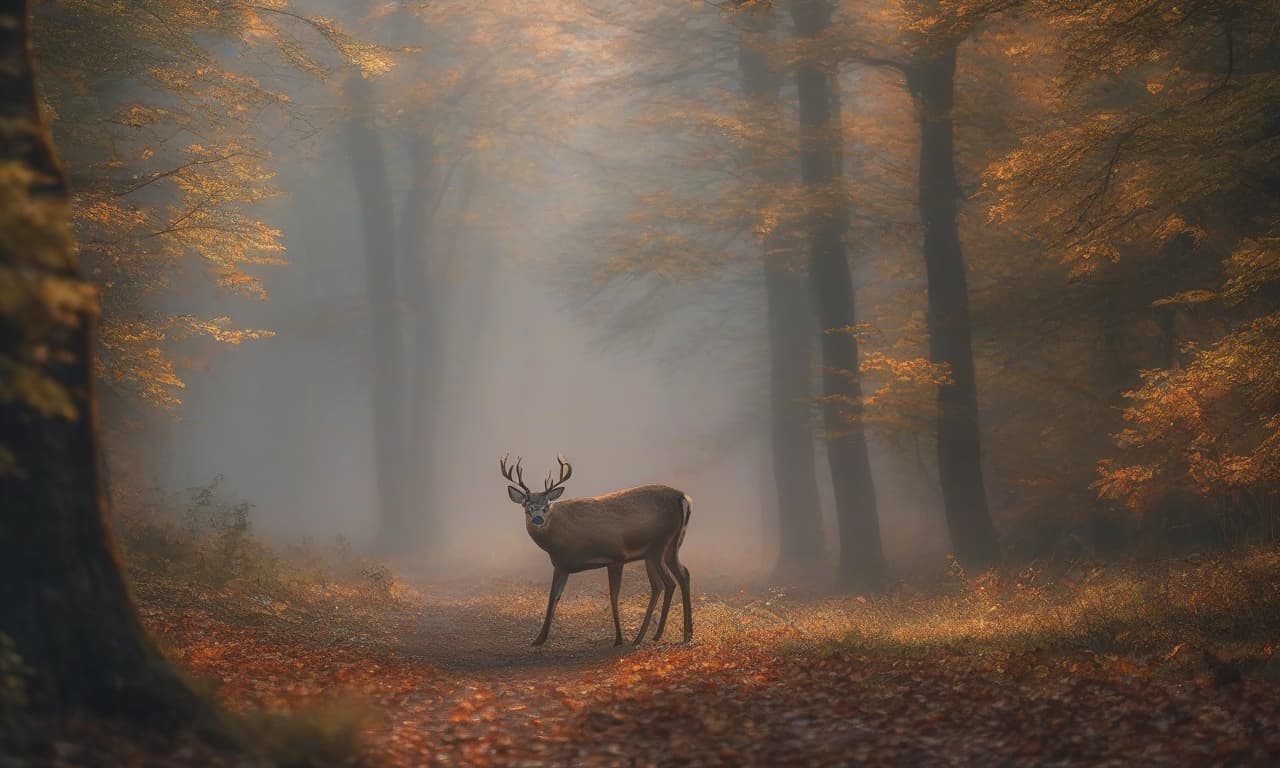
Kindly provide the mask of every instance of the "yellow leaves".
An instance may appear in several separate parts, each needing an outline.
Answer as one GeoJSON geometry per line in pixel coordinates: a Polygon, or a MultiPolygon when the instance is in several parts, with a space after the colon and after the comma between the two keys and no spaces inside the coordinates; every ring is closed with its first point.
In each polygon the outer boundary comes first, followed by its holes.
{"type": "Polygon", "coordinates": [[[1109,460],[1099,465],[1099,479],[1093,487],[1106,498],[1123,499],[1133,510],[1171,490],[1185,490],[1200,496],[1210,505],[1219,505],[1227,492],[1275,482],[1270,468],[1280,462],[1280,382],[1273,373],[1280,368],[1280,312],[1273,312],[1226,335],[1207,349],[1199,350],[1187,365],[1177,370],[1144,372],[1142,387],[1125,394],[1131,405],[1123,413],[1128,428],[1115,435],[1117,445],[1142,462],[1122,467],[1109,460]]]}
{"type": "Polygon", "coordinates": [[[1140,513],[1144,511],[1151,491],[1150,486],[1156,477],[1156,469],[1148,466],[1117,466],[1112,459],[1103,459],[1098,462],[1098,479],[1090,487],[1098,493],[1099,498],[1121,501],[1132,511],[1140,513]]]}
{"type": "Polygon", "coordinates": [[[824,330],[824,334],[835,334],[850,335],[862,340],[864,340],[874,335],[880,335],[879,329],[872,323],[864,321],[836,328],[829,328],[824,330]]]}
{"type": "Polygon", "coordinates": [[[238,329],[230,328],[232,320],[224,315],[206,320],[202,320],[189,316],[183,316],[178,319],[182,327],[190,332],[204,334],[219,342],[233,346],[248,341],[270,338],[275,335],[274,331],[255,329],[238,329]]]}
{"type": "Polygon", "coordinates": [[[101,373],[112,382],[113,388],[129,393],[156,408],[173,409],[181,403],[177,393],[186,387],[169,352],[173,344],[196,337],[206,337],[220,344],[237,345],[244,342],[269,338],[275,334],[269,330],[233,328],[231,318],[223,316],[205,319],[189,315],[179,315],[126,321],[112,316],[105,317],[99,338],[103,349],[100,358],[101,373]]]}
{"type": "Polygon", "coordinates": [[[38,174],[17,161],[0,164],[0,252],[13,255],[13,266],[24,265],[54,270],[67,269],[74,264],[72,245],[68,223],[68,209],[62,201],[45,197],[33,198],[28,190],[44,181],[38,174]]]}
{"type": "Polygon", "coordinates": [[[117,118],[121,124],[129,127],[136,128],[153,125],[167,118],[171,113],[159,108],[145,106],[140,104],[133,104],[123,109],[117,118]]]}
{"type": "Polygon", "coordinates": [[[1181,216],[1177,214],[1171,214],[1154,230],[1153,236],[1158,243],[1165,244],[1182,235],[1190,235],[1194,242],[1198,243],[1206,237],[1206,231],[1201,227],[1190,224],[1181,216]]]}
{"type": "Polygon", "coordinates": [[[64,351],[58,347],[56,328],[76,325],[83,314],[94,309],[94,290],[75,276],[75,259],[67,225],[68,207],[60,200],[32,197],[29,190],[44,179],[20,163],[0,163],[0,252],[6,257],[0,267],[0,318],[5,326],[21,329],[10,344],[19,357],[0,356],[0,401],[19,402],[45,417],[74,419],[78,414],[69,392],[44,371],[49,363],[62,363],[64,351]]]}
{"type": "Polygon", "coordinates": [[[95,312],[97,305],[97,291],[94,286],[81,280],[58,277],[47,277],[41,281],[39,288],[40,300],[53,322],[70,326],[77,324],[83,314],[95,312]]]}
{"type": "Polygon", "coordinates": [[[71,420],[77,419],[77,410],[65,388],[35,365],[19,363],[0,357],[0,402],[21,402],[43,417],[71,420]]]}
{"type": "Polygon", "coordinates": [[[1109,243],[1087,242],[1077,246],[1064,256],[1063,261],[1070,266],[1069,279],[1079,279],[1093,274],[1103,265],[1109,263],[1118,263],[1120,256],[1118,249],[1109,243]]]}
{"type": "Polygon", "coordinates": [[[1222,296],[1232,303],[1241,302],[1268,287],[1280,283],[1280,236],[1274,233],[1280,232],[1280,222],[1275,222],[1271,229],[1272,235],[1244,240],[1224,263],[1227,278],[1222,289],[1222,296]]]}
{"type": "Polygon", "coordinates": [[[934,363],[924,358],[903,359],[892,357],[881,352],[873,350],[865,353],[862,357],[860,368],[863,373],[875,373],[882,374],[903,385],[930,386],[941,386],[952,382],[949,367],[944,363],[934,363]]]}
{"type": "Polygon", "coordinates": [[[1198,289],[1182,292],[1170,297],[1160,299],[1153,302],[1152,307],[1159,307],[1175,305],[1200,304],[1217,300],[1219,296],[1218,292],[1202,289],[1198,289]]]}

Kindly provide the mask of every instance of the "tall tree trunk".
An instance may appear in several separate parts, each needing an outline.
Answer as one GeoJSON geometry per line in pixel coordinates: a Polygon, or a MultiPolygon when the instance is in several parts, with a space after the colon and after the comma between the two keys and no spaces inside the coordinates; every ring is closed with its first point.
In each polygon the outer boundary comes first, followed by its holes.
{"type": "MultiPolygon", "coordinates": [[[[808,408],[813,399],[811,376],[816,326],[807,277],[790,263],[793,250],[784,236],[767,236],[762,255],[769,330],[770,382],[770,447],[775,490],[779,554],[774,573],[777,579],[805,581],[818,577],[823,569],[821,514],[815,464],[814,436],[808,408]]],[[[770,45],[775,24],[771,8],[744,8],[740,16],[739,63],[743,91],[751,111],[749,118],[774,129],[779,128],[781,72],[773,63],[766,46],[770,45]]],[[[781,186],[793,178],[789,169],[755,156],[747,158],[748,167],[759,168],[760,181],[767,185],[781,186]]]]}
{"type": "Polygon", "coordinates": [[[40,118],[27,40],[27,9],[24,1],[4,0],[0,7],[0,111],[6,129],[0,135],[0,159],[5,210],[0,219],[6,231],[0,247],[0,273],[6,273],[4,305],[19,301],[22,311],[0,315],[0,393],[0,447],[7,456],[0,469],[0,632],[11,637],[24,660],[34,671],[30,686],[35,704],[46,711],[64,714],[82,708],[103,714],[169,725],[190,721],[208,711],[164,660],[144,633],[120,571],[105,513],[92,365],[92,329],[95,310],[86,299],[68,319],[36,295],[41,285],[78,289],[84,285],[68,232],[68,189],[40,118]],[[74,413],[50,413],[47,390],[33,398],[12,390],[18,369],[42,376],[64,393],[74,413]],[[35,180],[15,176],[19,168],[37,173],[35,180]],[[31,208],[17,202],[29,195],[34,204],[31,208]]]}
{"type": "Polygon", "coordinates": [[[412,137],[409,149],[412,176],[402,211],[400,234],[402,249],[401,263],[406,266],[409,300],[412,313],[413,363],[409,380],[406,415],[411,428],[404,474],[405,497],[411,500],[420,517],[420,528],[430,540],[434,540],[438,521],[430,491],[435,481],[432,447],[434,427],[434,410],[438,398],[440,353],[437,339],[439,319],[434,277],[431,273],[430,234],[434,212],[433,197],[444,194],[443,190],[433,190],[435,159],[433,136],[412,137]]]}
{"type": "MultiPolygon", "coordinates": [[[[857,338],[847,331],[856,321],[851,273],[844,238],[849,219],[842,187],[843,171],[843,136],[832,69],[806,55],[796,67],[800,120],[800,177],[812,196],[809,215],[810,262],[809,269],[820,327],[819,342],[823,363],[824,419],[828,454],[833,482],[840,543],[838,583],[846,589],[877,589],[884,580],[884,560],[866,439],[860,422],[845,419],[850,408],[858,416],[862,399],[857,338]]],[[[800,38],[815,39],[829,30],[832,7],[828,0],[791,0],[790,11],[800,38]]]]}
{"type": "Polygon", "coordinates": [[[953,106],[956,50],[953,44],[939,50],[926,47],[915,57],[907,78],[918,103],[921,129],[919,172],[919,208],[924,230],[924,249],[928,286],[928,320],[931,361],[949,366],[951,382],[939,387],[937,435],[938,461],[944,510],[956,558],[964,567],[981,568],[997,564],[1001,555],[988,507],[981,462],[980,429],[972,348],[966,270],[957,225],[958,188],[954,160],[953,106]]]}
{"type": "Polygon", "coordinates": [[[777,496],[779,558],[775,571],[777,579],[807,581],[820,577],[825,569],[819,495],[816,472],[815,437],[809,411],[813,398],[811,375],[816,324],[812,312],[812,297],[807,279],[770,260],[767,255],[764,269],[769,321],[771,456],[777,496]]]}
{"type": "Polygon", "coordinates": [[[352,113],[347,135],[349,153],[362,220],[367,295],[370,309],[374,374],[373,409],[374,456],[379,523],[375,549],[385,554],[400,555],[410,553],[417,542],[416,517],[402,496],[405,444],[403,427],[402,358],[404,347],[400,297],[397,289],[394,206],[383,140],[376,125],[372,86],[357,72],[347,82],[348,105],[352,113]]]}

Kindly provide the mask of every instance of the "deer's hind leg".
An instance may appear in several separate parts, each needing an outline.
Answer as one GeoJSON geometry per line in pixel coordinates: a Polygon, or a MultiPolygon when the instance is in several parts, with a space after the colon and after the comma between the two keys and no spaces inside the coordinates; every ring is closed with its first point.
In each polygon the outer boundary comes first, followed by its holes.
{"type": "Polygon", "coordinates": [[[682,599],[684,626],[684,642],[689,642],[692,637],[693,626],[691,604],[691,586],[689,570],[679,561],[679,540],[677,537],[668,548],[665,554],[666,564],[674,576],[680,587],[682,599]]]}
{"type": "Polygon", "coordinates": [[[667,550],[675,545],[674,537],[664,548],[656,564],[660,578],[664,586],[664,593],[662,609],[653,638],[655,642],[661,639],[669,614],[670,607],[677,584],[676,578],[672,573],[665,560],[667,550]]]}
{"type": "Polygon", "coordinates": [[[661,559],[656,561],[651,557],[646,557],[645,561],[646,571],[649,579],[651,590],[650,599],[638,633],[632,645],[638,645],[642,642],[651,620],[662,586],[661,578],[657,569],[661,564],[661,559]]]}
{"type": "Polygon", "coordinates": [[[623,572],[623,564],[607,566],[612,616],[615,629],[614,646],[622,645],[623,639],[620,623],[618,601],[623,572]]]}

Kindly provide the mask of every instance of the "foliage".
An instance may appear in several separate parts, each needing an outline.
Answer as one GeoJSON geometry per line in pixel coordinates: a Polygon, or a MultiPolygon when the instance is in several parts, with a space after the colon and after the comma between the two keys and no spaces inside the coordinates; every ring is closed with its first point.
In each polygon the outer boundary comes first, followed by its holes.
{"type": "Polygon", "coordinates": [[[1065,76],[1048,130],[1026,135],[1022,146],[991,166],[987,182],[999,200],[990,208],[992,221],[1026,227],[1081,280],[1130,293],[1108,301],[1161,326],[1172,352],[1144,367],[1139,385],[1126,392],[1125,427],[1115,435],[1122,454],[1099,463],[1098,493],[1147,515],[1179,498],[1197,499],[1217,523],[1219,540],[1231,544],[1276,535],[1277,457],[1279,400],[1273,384],[1277,327],[1274,181],[1280,168],[1272,109],[1280,83],[1274,69],[1274,6],[1225,0],[1199,3],[1096,3],[1083,0],[1040,8],[1060,36],[1065,76]]]}
{"type": "MultiPolygon", "coordinates": [[[[0,252],[5,255],[0,267],[0,329],[14,337],[15,357],[0,353],[0,403],[18,402],[45,416],[72,419],[78,416],[69,393],[46,372],[58,347],[55,339],[69,327],[76,326],[97,307],[94,289],[72,275],[73,252],[64,203],[31,191],[50,182],[19,162],[0,163],[0,252]]],[[[0,474],[22,471],[9,450],[0,442],[0,474]]]]}
{"type": "MultiPolygon", "coordinates": [[[[181,580],[141,573],[136,585],[145,623],[192,673],[216,681],[218,700],[268,730],[283,712],[299,713],[319,731],[296,741],[278,731],[266,741],[313,765],[341,764],[352,746],[360,763],[384,765],[482,765],[662,763],[678,752],[684,765],[834,764],[855,757],[867,765],[899,765],[905,760],[938,763],[1269,763],[1280,751],[1271,722],[1280,713],[1274,640],[1280,611],[1280,555],[1266,549],[1221,559],[1170,562],[1143,568],[1074,565],[1053,575],[1046,568],[968,575],[956,571],[942,584],[903,585],[879,598],[822,599],[778,590],[750,591],[711,576],[697,600],[695,642],[613,650],[611,621],[598,585],[569,586],[549,646],[533,650],[527,644],[545,601],[542,583],[469,580],[373,607],[341,590],[317,592],[277,609],[260,608],[239,592],[207,591],[181,580]],[[337,755],[320,749],[325,733],[339,734],[337,755]]],[[[643,573],[631,572],[623,586],[622,621],[634,627],[648,600],[643,573]]],[[[218,764],[189,746],[170,761],[176,765],[218,764]]],[[[92,733],[97,754],[125,752],[120,742],[92,733]]]]}
{"type": "Polygon", "coordinates": [[[1168,495],[1183,492],[1202,499],[1212,512],[1221,542],[1236,545],[1250,541],[1275,540],[1280,534],[1280,386],[1274,372],[1280,364],[1280,312],[1247,323],[1197,353],[1185,367],[1169,371],[1150,371],[1143,374],[1143,387],[1125,394],[1131,402],[1124,414],[1128,427],[1116,436],[1128,459],[1139,461],[1125,466],[1103,459],[1096,486],[1103,497],[1122,501],[1137,512],[1148,512],[1168,495]]]}
{"type": "Polygon", "coordinates": [[[197,260],[215,287],[250,297],[266,298],[259,269],[284,264],[280,233],[265,220],[263,206],[275,193],[271,141],[280,134],[302,137],[316,129],[318,107],[299,107],[285,88],[303,88],[291,72],[322,80],[345,66],[377,74],[391,68],[393,51],[351,37],[335,19],[308,15],[286,0],[252,3],[211,0],[153,0],[124,4],[102,0],[35,3],[35,46],[41,53],[41,82],[48,112],[72,182],[74,230],[90,280],[102,287],[100,377],[128,401],[174,408],[184,383],[172,360],[173,344],[197,334],[230,344],[270,334],[262,330],[235,331],[227,318],[197,319],[166,309],[161,298],[187,277],[181,269],[188,258],[197,260]],[[255,76],[245,61],[267,69],[271,79],[255,76]]]}
{"type": "Polygon", "coordinates": [[[137,578],[175,578],[202,588],[254,594],[254,601],[286,600],[314,589],[338,588],[359,589],[367,599],[379,603],[398,600],[404,593],[404,584],[383,564],[354,555],[350,543],[340,535],[331,547],[319,548],[309,539],[284,547],[271,545],[252,534],[254,505],[227,491],[223,476],[216,476],[208,485],[192,488],[179,495],[136,492],[118,499],[115,517],[126,568],[137,578]]]}

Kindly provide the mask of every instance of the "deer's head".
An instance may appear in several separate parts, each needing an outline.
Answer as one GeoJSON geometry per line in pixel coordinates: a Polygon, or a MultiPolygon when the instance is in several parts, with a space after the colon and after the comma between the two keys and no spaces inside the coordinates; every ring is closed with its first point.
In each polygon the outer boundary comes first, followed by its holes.
{"type": "Polygon", "coordinates": [[[537,528],[547,524],[550,504],[562,496],[565,490],[563,484],[571,477],[572,467],[563,457],[557,456],[560,472],[558,480],[553,481],[551,472],[546,479],[543,492],[534,492],[524,484],[520,457],[514,467],[509,467],[507,463],[508,456],[500,459],[500,469],[503,475],[512,485],[508,485],[508,495],[512,502],[522,505],[529,523],[537,528]]]}

